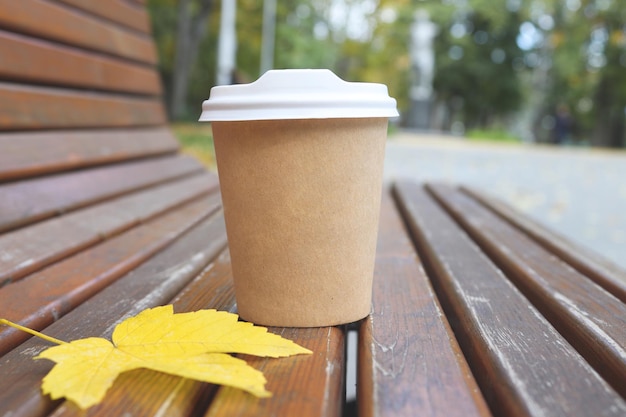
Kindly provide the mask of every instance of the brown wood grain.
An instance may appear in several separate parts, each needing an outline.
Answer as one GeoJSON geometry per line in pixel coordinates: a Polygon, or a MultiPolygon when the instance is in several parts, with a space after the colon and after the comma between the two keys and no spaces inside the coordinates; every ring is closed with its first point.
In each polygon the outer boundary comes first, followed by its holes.
{"type": "Polygon", "coordinates": [[[202,171],[202,166],[195,159],[185,156],[172,156],[138,161],[62,174],[52,175],[41,178],[14,182],[0,185],[0,194],[3,198],[0,202],[0,232],[52,217],[60,213],[66,213],[100,201],[176,179],[202,171]]]}
{"type": "MultiPolygon", "coordinates": [[[[314,351],[314,355],[275,359],[255,358],[248,355],[244,358],[250,365],[263,371],[268,381],[267,387],[274,395],[269,399],[258,399],[244,392],[221,387],[212,401],[208,416],[258,415],[340,416],[343,399],[344,346],[344,331],[340,328],[288,329],[270,328],[271,332],[282,335],[314,351]]],[[[89,411],[89,415],[106,416],[131,412],[135,415],[153,415],[154,410],[167,410],[167,416],[190,416],[194,410],[200,415],[202,407],[207,407],[206,397],[197,398],[199,392],[206,395],[215,391],[216,387],[197,382],[191,385],[174,377],[166,377],[150,371],[141,371],[128,376],[125,380],[116,382],[102,404],[89,411]],[[172,402],[181,406],[172,407],[172,402]]],[[[212,308],[234,311],[235,304],[229,255],[225,252],[209,266],[173,300],[176,312],[191,311],[203,308],[212,308]]],[[[75,409],[69,404],[65,404],[53,416],[76,416],[75,409]]]]}
{"type": "MultiPolygon", "coordinates": [[[[208,198],[203,198],[132,229],[122,234],[58,263],[15,283],[0,288],[0,316],[35,330],[41,330],[111,283],[167,246],[197,223],[221,207],[219,196],[214,195],[208,198]]],[[[2,327],[0,331],[0,355],[4,354],[28,338],[28,334],[12,328],[2,327]]]]}
{"type": "Polygon", "coordinates": [[[277,359],[242,356],[252,366],[262,371],[268,380],[267,388],[274,395],[268,399],[259,399],[242,391],[221,387],[204,417],[233,416],[297,416],[304,417],[323,416],[342,416],[344,374],[345,370],[345,333],[341,327],[319,328],[288,328],[284,329],[270,328],[272,332],[289,339],[313,351],[313,355],[301,355],[277,359]]]}
{"type": "Polygon", "coordinates": [[[444,316],[400,218],[389,196],[385,194],[383,200],[377,251],[372,313],[362,323],[359,330],[359,379],[357,385],[358,408],[361,416],[489,416],[489,412],[466,362],[444,316]]]}
{"type": "MultiPolygon", "coordinates": [[[[111,387],[103,401],[86,412],[82,412],[69,402],[56,409],[52,416],[56,417],[85,416],[100,416],[104,417],[127,414],[131,415],[152,416],[159,414],[170,417],[194,416],[201,414],[208,405],[208,402],[217,388],[216,386],[147,370],[139,370],[121,375],[111,387]]],[[[228,311],[234,310],[235,302],[228,251],[226,250],[212,262],[172,300],[173,307],[177,313],[209,308],[228,311]]]]}
{"type": "Polygon", "coordinates": [[[440,202],[446,206],[458,221],[504,271],[530,300],[587,360],[621,395],[626,396],[626,305],[538,244],[504,220],[468,196],[447,186],[435,186],[430,188],[440,202]]]}
{"type": "Polygon", "coordinates": [[[0,24],[3,28],[18,32],[88,49],[154,65],[157,61],[156,49],[152,40],[149,36],[132,31],[77,10],[61,3],[42,0],[0,0],[0,24]]]}
{"type": "Polygon", "coordinates": [[[79,0],[59,0],[62,2],[98,16],[139,31],[149,34],[151,30],[149,16],[146,10],[142,8],[134,7],[127,2],[120,0],[105,1],[79,0]]]}
{"type": "Polygon", "coordinates": [[[157,98],[141,98],[86,92],[77,92],[54,88],[25,86],[0,82],[0,130],[23,130],[100,127],[119,127],[163,125],[167,120],[161,101],[157,98]]]}
{"type": "Polygon", "coordinates": [[[207,173],[164,184],[126,196],[120,197],[55,218],[44,221],[27,228],[20,229],[0,235],[0,252],[4,255],[0,259],[0,282],[14,281],[49,264],[77,252],[189,201],[217,190],[218,184],[216,175],[207,173]]]}
{"type": "Polygon", "coordinates": [[[0,133],[0,180],[5,180],[28,177],[101,164],[175,152],[179,145],[169,129],[164,127],[140,129],[125,129],[89,130],[32,132],[0,133]]]}
{"type": "Polygon", "coordinates": [[[626,304],[626,271],[608,260],[591,252],[558,233],[548,229],[534,221],[522,215],[505,203],[475,188],[464,187],[461,189],[492,210],[513,225],[531,237],[549,251],[575,268],[583,274],[591,278],[599,285],[614,295],[626,304]]]}
{"type": "MultiPolygon", "coordinates": [[[[221,211],[198,225],[167,248],[102,291],[45,329],[45,333],[61,340],[72,340],[94,336],[110,338],[115,325],[125,318],[135,315],[147,308],[167,304],[214,259],[225,248],[226,240],[223,218],[221,211]]],[[[51,344],[32,338],[17,348],[0,358],[0,415],[9,415],[38,417],[47,415],[59,404],[42,395],[40,388],[41,380],[52,366],[52,362],[44,360],[34,361],[33,357],[51,344]]]]}
{"type": "MultiPolygon", "coordinates": [[[[0,79],[79,88],[86,88],[105,91],[113,91],[149,95],[160,95],[162,91],[159,76],[155,68],[90,52],[40,39],[0,30],[0,79]]],[[[91,4],[110,4],[102,2],[94,2],[91,4]]]]}
{"type": "MultiPolygon", "coordinates": [[[[421,186],[404,182],[396,186],[395,191],[425,264],[459,341],[494,415],[519,416],[583,416],[608,415],[621,416],[626,412],[626,402],[611,388],[490,261],[480,249],[421,186]]],[[[488,227],[481,221],[481,228],[488,227]]]]}

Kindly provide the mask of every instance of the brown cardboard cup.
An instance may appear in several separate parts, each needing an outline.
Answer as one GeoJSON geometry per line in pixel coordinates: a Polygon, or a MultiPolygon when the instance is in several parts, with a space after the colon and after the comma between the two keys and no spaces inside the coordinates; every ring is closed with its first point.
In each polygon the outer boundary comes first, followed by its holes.
{"type": "Polygon", "coordinates": [[[329,326],[356,321],[369,315],[379,215],[385,142],[387,129],[387,117],[335,118],[217,121],[212,124],[238,310],[243,319],[262,325],[297,327],[329,326]]]}

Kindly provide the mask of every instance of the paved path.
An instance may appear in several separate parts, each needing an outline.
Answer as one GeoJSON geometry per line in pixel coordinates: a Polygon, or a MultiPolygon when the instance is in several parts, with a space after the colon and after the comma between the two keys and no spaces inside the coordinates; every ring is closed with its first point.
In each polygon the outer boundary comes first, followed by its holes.
{"type": "Polygon", "coordinates": [[[626,268],[626,151],[593,150],[586,148],[562,148],[538,145],[519,145],[470,142],[459,138],[401,132],[390,136],[387,146],[385,168],[385,179],[389,181],[395,178],[410,178],[422,180],[440,180],[479,186],[542,223],[626,268]]]}

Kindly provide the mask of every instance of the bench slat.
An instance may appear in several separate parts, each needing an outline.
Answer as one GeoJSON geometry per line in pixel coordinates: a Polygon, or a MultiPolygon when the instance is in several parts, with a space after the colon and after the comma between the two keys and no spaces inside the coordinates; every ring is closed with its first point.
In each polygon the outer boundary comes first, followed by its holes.
{"type": "Polygon", "coordinates": [[[465,194],[446,186],[436,186],[430,188],[440,201],[458,221],[541,312],[613,387],[626,398],[626,305],[537,244],[521,232],[465,194]]]}
{"type": "MultiPolygon", "coordinates": [[[[47,328],[44,332],[58,339],[67,341],[94,336],[109,338],[115,325],[125,318],[137,314],[147,308],[167,304],[223,250],[226,240],[223,216],[218,213],[193,229],[164,250],[81,305],[47,328]]],[[[32,338],[0,359],[0,415],[15,415],[33,417],[41,417],[49,413],[59,402],[52,402],[49,397],[42,395],[40,387],[42,378],[52,367],[52,362],[43,360],[35,361],[31,359],[50,344],[36,338],[32,338]]]]}
{"type": "Polygon", "coordinates": [[[257,415],[262,416],[293,416],[306,417],[321,416],[338,417],[342,416],[344,374],[345,370],[345,333],[341,327],[323,327],[303,329],[286,329],[270,328],[271,331],[289,339],[313,351],[313,355],[302,355],[286,358],[276,359],[245,356],[245,360],[252,366],[262,371],[268,380],[267,389],[273,393],[272,399],[258,399],[242,391],[230,388],[220,388],[205,417],[257,415]]]}
{"type": "Polygon", "coordinates": [[[150,37],[133,31],[127,30],[59,3],[42,0],[0,0],[0,27],[7,28],[15,31],[80,47],[154,65],[158,62],[155,47],[150,37]]]}
{"type": "Polygon", "coordinates": [[[488,402],[495,415],[520,416],[623,415],[626,411],[626,402],[596,373],[539,312],[535,310],[514,286],[489,260],[422,187],[408,183],[399,183],[395,189],[418,247],[418,251],[423,258],[461,346],[488,402]]]}
{"type": "Polygon", "coordinates": [[[0,261],[0,282],[14,281],[49,264],[72,254],[154,217],[181,204],[217,190],[217,179],[215,174],[206,174],[187,178],[122,197],[76,211],[61,217],[47,220],[29,227],[0,235],[0,251],[3,255],[0,261]]]}
{"type": "MultiPolygon", "coordinates": [[[[126,273],[171,243],[195,224],[219,208],[221,204],[218,194],[205,198],[150,221],[65,260],[52,265],[15,283],[0,288],[0,316],[35,330],[41,330],[126,273]]],[[[28,334],[9,327],[0,327],[0,356],[12,349],[28,338],[28,334]]]]}
{"type": "Polygon", "coordinates": [[[41,178],[21,181],[0,185],[0,194],[4,197],[0,202],[0,232],[70,211],[107,199],[200,172],[203,168],[195,159],[185,156],[173,156],[97,168],[75,172],[48,176],[41,178]],[[32,207],[35,200],[37,205],[32,207]]]}
{"type": "Polygon", "coordinates": [[[198,409],[204,408],[210,400],[214,387],[208,384],[200,384],[193,380],[180,378],[169,374],[143,369],[139,369],[128,372],[122,373],[116,380],[101,403],[92,407],[86,413],[71,403],[65,401],[49,417],[82,417],[86,415],[94,417],[125,416],[145,416],[190,417],[199,416],[198,409]]]}
{"type": "Polygon", "coordinates": [[[572,242],[565,237],[553,231],[549,231],[537,223],[519,213],[506,204],[474,188],[462,187],[463,191],[471,196],[534,239],[545,248],[550,251],[585,275],[592,279],[599,285],[614,295],[626,304],[626,271],[609,261],[572,242]]]}
{"type": "Polygon", "coordinates": [[[36,87],[25,86],[0,82],[0,130],[19,130],[103,127],[120,127],[162,125],[167,121],[161,101],[157,98],[139,98],[115,95],[68,91],[56,88],[36,87]]]}
{"type": "Polygon", "coordinates": [[[96,201],[195,173],[201,172],[202,167],[195,159],[185,156],[174,156],[151,159],[75,172],[54,175],[0,185],[0,192],[6,199],[0,203],[0,230],[43,218],[58,213],[69,211],[96,201]],[[32,207],[32,201],[37,201],[37,207],[32,207]]]}
{"type": "Polygon", "coordinates": [[[400,219],[386,192],[383,202],[377,253],[372,312],[360,327],[359,355],[358,410],[364,416],[393,415],[416,416],[420,415],[437,416],[486,416],[490,414],[444,316],[400,219]]]}
{"type": "Polygon", "coordinates": [[[171,153],[177,150],[179,146],[169,129],[163,127],[142,129],[113,129],[106,131],[93,130],[71,131],[3,133],[0,137],[0,180],[5,180],[28,177],[38,175],[142,157],[171,153]]]}
{"type": "MultiPolygon", "coordinates": [[[[160,79],[154,68],[125,61],[27,36],[6,32],[0,30],[0,78],[23,82],[33,82],[37,84],[62,85],[74,88],[87,88],[105,91],[127,92],[135,94],[158,95],[162,94],[160,79]]],[[[92,4],[105,4],[102,2],[95,2],[92,4]]]]}
{"type": "Polygon", "coordinates": [[[126,26],[133,29],[149,34],[150,32],[150,23],[147,11],[143,8],[134,6],[127,2],[122,0],[106,1],[78,0],[59,0],[62,2],[126,26]]]}
{"type": "MultiPolygon", "coordinates": [[[[125,414],[147,416],[162,415],[170,417],[185,417],[199,414],[208,404],[208,399],[218,390],[216,386],[148,370],[138,370],[121,375],[107,393],[102,402],[89,410],[91,416],[112,416],[125,414]]],[[[229,311],[235,310],[235,302],[228,251],[225,250],[176,296],[172,302],[175,312],[188,312],[208,308],[229,311]]],[[[75,407],[66,402],[54,412],[55,417],[83,416],[75,407]]]]}

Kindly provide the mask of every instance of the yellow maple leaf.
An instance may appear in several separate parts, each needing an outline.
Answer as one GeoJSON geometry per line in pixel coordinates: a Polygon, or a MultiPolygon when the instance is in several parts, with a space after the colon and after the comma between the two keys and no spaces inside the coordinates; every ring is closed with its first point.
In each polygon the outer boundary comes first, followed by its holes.
{"type": "Polygon", "coordinates": [[[210,310],[174,314],[173,306],[169,305],[146,310],[116,326],[112,336],[112,342],[102,338],[87,338],[66,343],[54,340],[59,344],[43,351],[34,359],[48,359],[57,363],[43,380],[42,391],[53,399],[65,397],[84,409],[99,403],[120,373],[139,368],[145,368],[211,383],[226,385],[238,388],[260,397],[267,397],[271,395],[264,387],[266,380],[262,373],[227,353],[243,353],[257,356],[280,357],[307,353],[311,351],[277,335],[267,332],[266,328],[239,321],[237,315],[222,311],[210,310]]]}

